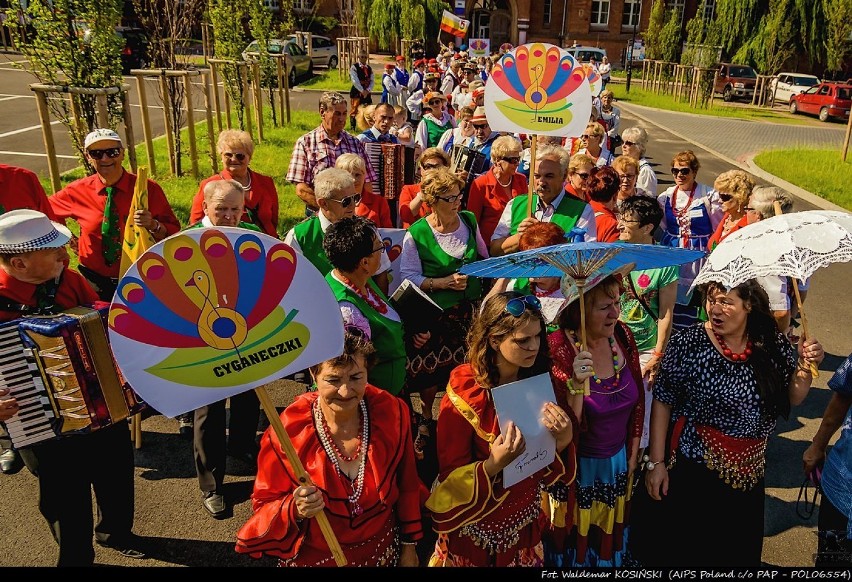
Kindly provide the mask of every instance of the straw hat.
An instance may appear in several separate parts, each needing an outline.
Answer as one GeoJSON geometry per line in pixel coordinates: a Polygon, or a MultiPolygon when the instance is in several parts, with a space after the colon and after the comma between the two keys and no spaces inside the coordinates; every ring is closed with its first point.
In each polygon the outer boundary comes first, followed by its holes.
{"type": "MultiPolygon", "coordinates": [[[[604,267],[587,279],[583,288],[585,296],[595,287],[610,275],[625,276],[635,268],[635,263],[628,263],[614,269],[609,269],[604,267]]],[[[564,298],[563,303],[557,313],[557,317],[562,311],[579,298],[579,291],[573,278],[563,274],[560,287],[564,298]]]]}
{"type": "Polygon", "coordinates": [[[470,122],[474,124],[477,123],[487,122],[486,112],[484,106],[478,106],[475,110],[470,122]]]}
{"type": "Polygon", "coordinates": [[[71,232],[65,226],[50,220],[44,213],[29,209],[18,209],[7,212],[0,217],[0,254],[18,254],[37,250],[57,248],[65,245],[71,238],[71,232]]]}
{"type": "Polygon", "coordinates": [[[448,101],[447,100],[446,96],[441,93],[436,91],[432,91],[427,93],[424,98],[424,102],[428,103],[434,99],[440,99],[444,101],[448,101]]]}

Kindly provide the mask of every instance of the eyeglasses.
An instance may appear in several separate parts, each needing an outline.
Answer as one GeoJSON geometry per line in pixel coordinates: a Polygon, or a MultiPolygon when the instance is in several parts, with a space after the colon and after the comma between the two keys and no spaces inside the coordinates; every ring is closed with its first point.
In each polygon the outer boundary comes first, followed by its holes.
{"type": "Polygon", "coordinates": [[[484,129],[489,127],[489,125],[488,123],[478,124],[474,124],[476,123],[472,124],[474,128],[475,129],[479,130],[480,129],[484,129]]]}
{"type": "Polygon", "coordinates": [[[243,161],[247,156],[243,153],[239,153],[225,152],[221,155],[227,160],[235,159],[239,161],[243,161]]]}
{"type": "Polygon", "coordinates": [[[541,307],[541,303],[537,296],[532,295],[528,295],[523,297],[516,297],[507,302],[504,310],[517,318],[521,316],[525,311],[529,307],[540,311],[541,307]]]}
{"type": "Polygon", "coordinates": [[[619,180],[622,181],[629,181],[634,179],[638,176],[635,174],[619,174],[619,180]]]}
{"type": "Polygon", "coordinates": [[[636,142],[628,141],[629,140],[624,140],[623,142],[623,146],[628,146],[630,147],[638,145],[636,142]]]}
{"type": "Polygon", "coordinates": [[[590,176],[590,174],[588,173],[578,173],[580,172],[574,174],[574,175],[578,176],[583,180],[587,180],[590,176]]]}
{"type": "Polygon", "coordinates": [[[354,202],[356,205],[360,203],[361,198],[361,194],[353,194],[355,195],[348,196],[342,199],[338,200],[333,198],[328,199],[339,203],[343,208],[347,208],[354,202]]]}
{"type": "Polygon", "coordinates": [[[445,197],[440,196],[436,196],[436,199],[441,200],[448,203],[453,203],[461,199],[462,195],[460,192],[458,195],[445,197]]]}
{"type": "Polygon", "coordinates": [[[746,212],[756,212],[756,210],[755,208],[746,206],[747,207],[743,207],[743,210],[746,212]]]}
{"type": "Polygon", "coordinates": [[[512,156],[514,157],[503,157],[502,160],[510,164],[515,165],[519,164],[520,160],[520,157],[516,156],[512,156]]]}
{"type": "Polygon", "coordinates": [[[420,165],[423,170],[429,170],[436,169],[444,166],[440,163],[432,163],[430,164],[424,163],[420,165]]]}
{"type": "Polygon", "coordinates": [[[120,155],[122,148],[120,147],[114,147],[116,148],[96,149],[87,151],[90,158],[96,160],[101,160],[105,155],[112,159],[117,157],[120,155]]]}
{"type": "Polygon", "coordinates": [[[621,215],[617,215],[617,220],[619,223],[632,224],[637,224],[641,223],[641,221],[637,219],[626,218],[621,215]]]}
{"type": "Polygon", "coordinates": [[[676,176],[680,175],[685,176],[691,173],[692,169],[688,167],[684,168],[673,168],[675,167],[671,168],[671,174],[676,177],[676,176]]]}
{"type": "Polygon", "coordinates": [[[383,244],[378,248],[374,249],[371,254],[379,253],[383,253],[386,252],[386,248],[383,244]]]}

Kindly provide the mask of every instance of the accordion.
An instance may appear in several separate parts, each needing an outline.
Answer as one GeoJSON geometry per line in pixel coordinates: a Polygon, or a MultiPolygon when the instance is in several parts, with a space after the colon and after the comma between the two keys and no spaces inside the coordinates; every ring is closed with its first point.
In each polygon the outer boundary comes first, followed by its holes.
{"type": "Polygon", "coordinates": [[[451,169],[454,173],[459,170],[467,171],[470,174],[469,181],[483,172],[486,162],[486,156],[482,153],[460,144],[454,144],[451,153],[451,169]]]}
{"type": "Polygon", "coordinates": [[[369,160],[378,177],[378,184],[373,184],[379,188],[376,193],[380,193],[387,199],[394,200],[398,199],[403,185],[415,184],[415,172],[416,168],[414,156],[415,150],[402,144],[395,144],[372,142],[366,142],[364,146],[369,160]]]}
{"type": "Polygon", "coordinates": [[[51,316],[22,318],[0,325],[0,388],[8,388],[19,403],[19,412],[5,423],[13,445],[18,449],[52,439],[89,432],[112,425],[140,412],[147,407],[126,382],[115,364],[106,331],[109,306],[97,310],[79,307],[51,316]]]}

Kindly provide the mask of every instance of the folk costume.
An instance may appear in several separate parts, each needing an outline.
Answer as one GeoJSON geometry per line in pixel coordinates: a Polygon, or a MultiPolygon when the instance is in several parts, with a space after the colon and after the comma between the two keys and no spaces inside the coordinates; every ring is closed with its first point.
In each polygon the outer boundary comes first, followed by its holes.
{"type": "Polygon", "coordinates": [[[540,567],[544,564],[541,537],[547,523],[547,517],[542,509],[541,496],[544,489],[558,483],[567,488],[572,483],[575,473],[574,441],[544,469],[508,488],[503,487],[502,473],[489,479],[484,467],[491,445],[501,432],[490,390],[479,385],[476,381],[470,364],[463,364],[452,372],[438,417],[438,452],[440,467],[439,480],[425,506],[432,511],[435,531],[440,535],[428,566],[529,566],[540,567]]]}
{"type": "MultiPolygon", "coordinates": [[[[628,456],[632,441],[640,438],[643,426],[644,408],[643,384],[637,349],[631,333],[623,323],[618,322],[614,338],[626,359],[626,368],[622,363],[611,378],[590,380],[590,395],[584,397],[578,444],[577,478],[570,491],[558,485],[550,489],[548,501],[551,517],[551,527],[545,536],[547,564],[559,567],[619,567],[623,565],[627,545],[630,504],[633,492],[633,476],[628,471],[628,456]]],[[[568,409],[567,381],[573,376],[573,362],[577,352],[562,329],[548,335],[553,364],[552,374],[558,381],[555,388],[557,404],[568,409]]]]}
{"type": "MultiPolygon", "coordinates": [[[[422,537],[421,506],[427,494],[416,473],[409,413],[403,401],[368,383],[364,396],[365,421],[362,430],[362,446],[366,447],[359,476],[353,481],[342,475],[332,459],[336,458],[331,437],[326,435],[317,392],[302,394],[281,413],[281,420],[297,454],[304,464],[312,482],[323,494],[326,506],[324,511],[350,566],[394,566],[398,563],[401,543],[414,543],[422,537]]],[[[293,492],[301,485],[274,431],[269,428],[262,437],[257,474],[252,495],[253,514],[237,533],[236,551],[257,558],[266,555],[278,557],[283,566],[334,566],[335,562],[315,519],[297,520],[293,492]]]]}

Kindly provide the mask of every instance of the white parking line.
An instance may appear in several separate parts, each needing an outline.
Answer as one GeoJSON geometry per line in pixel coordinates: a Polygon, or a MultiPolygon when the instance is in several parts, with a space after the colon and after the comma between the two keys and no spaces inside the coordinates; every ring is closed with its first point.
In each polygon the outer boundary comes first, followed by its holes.
{"type": "MultiPolygon", "coordinates": [[[[34,130],[41,129],[41,125],[35,125],[28,127],[22,128],[12,131],[0,134],[0,138],[4,138],[10,136],[19,134],[34,130]]],[[[61,121],[56,120],[49,123],[52,125],[60,124],[61,121]]]]}
{"type": "Polygon", "coordinates": [[[27,96],[16,95],[12,95],[10,96],[6,96],[0,97],[0,102],[10,100],[22,98],[26,97],[27,96]]]}
{"type": "MultiPolygon", "coordinates": [[[[39,153],[26,152],[14,151],[0,151],[0,155],[18,156],[39,157],[47,157],[47,154],[39,153]]],[[[78,156],[56,154],[56,158],[67,159],[78,159],[78,156]]]]}

